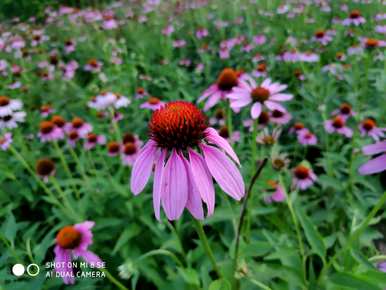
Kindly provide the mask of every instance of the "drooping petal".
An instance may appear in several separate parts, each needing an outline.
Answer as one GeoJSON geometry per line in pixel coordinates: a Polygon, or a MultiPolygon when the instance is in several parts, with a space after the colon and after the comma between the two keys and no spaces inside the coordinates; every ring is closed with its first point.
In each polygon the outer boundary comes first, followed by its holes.
{"type": "Polygon", "coordinates": [[[282,112],[287,112],[286,108],[280,104],[276,102],[267,100],[263,103],[267,106],[268,109],[272,111],[274,110],[278,110],[282,112]]]}
{"type": "Polygon", "coordinates": [[[70,250],[68,250],[64,249],[57,245],[54,249],[55,257],[55,272],[59,273],[62,278],[64,282],[64,284],[74,284],[75,280],[73,276],[73,272],[72,268],[68,267],[68,266],[71,261],[71,254],[70,250]]]}
{"type": "Polygon", "coordinates": [[[362,175],[368,175],[384,171],[385,169],[386,171],[386,154],[384,154],[382,155],[377,157],[371,160],[370,160],[364,164],[359,168],[359,173],[362,175]]]}
{"type": "Polygon", "coordinates": [[[160,221],[160,211],[161,193],[162,195],[161,189],[162,179],[164,168],[164,163],[166,155],[166,150],[161,150],[160,154],[156,162],[155,167],[153,186],[153,206],[155,215],[158,221],[159,219],[160,221]]]}
{"type": "Polygon", "coordinates": [[[193,178],[191,168],[189,163],[185,158],[184,156],[181,156],[182,160],[184,161],[185,167],[187,173],[188,181],[188,199],[186,205],[186,207],[193,216],[195,218],[201,220],[204,218],[204,213],[202,205],[201,197],[195,182],[193,178]]]}
{"type": "Polygon", "coordinates": [[[217,104],[221,98],[221,92],[214,92],[213,95],[210,96],[204,107],[204,111],[206,111],[208,110],[217,104]]]}
{"type": "Polygon", "coordinates": [[[251,109],[251,116],[253,119],[257,119],[260,116],[262,109],[261,103],[257,102],[255,103],[254,103],[251,109]]]}
{"type": "Polygon", "coordinates": [[[81,241],[76,249],[85,250],[89,247],[88,246],[92,244],[92,240],[93,236],[91,229],[94,225],[95,223],[92,221],[87,221],[74,225],[74,227],[81,235],[81,241]]]}
{"type": "Polygon", "coordinates": [[[365,146],[362,148],[362,152],[367,155],[371,155],[380,153],[385,152],[386,152],[386,141],[382,141],[377,143],[365,146]]]}
{"type": "Polygon", "coordinates": [[[170,220],[174,220],[178,219],[181,215],[186,205],[188,197],[188,183],[186,170],[183,161],[174,149],[166,164],[163,173],[161,189],[162,193],[161,202],[167,217],[170,220]]]}
{"type": "Polygon", "coordinates": [[[193,180],[197,186],[199,192],[202,199],[207,206],[208,210],[208,216],[212,215],[214,211],[215,201],[215,193],[212,178],[203,158],[198,153],[193,150],[189,149],[189,157],[191,169],[192,177],[193,180]]]}
{"type": "Polygon", "coordinates": [[[210,127],[205,130],[205,138],[207,141],[216,145],[222,149],[239,165],[240,165],[239,159],[231,146],[226,139],[220,136],[217,131],[213,128],[210,127]]]}
{"type": "Polygon", "coordinates": [[[244,196],[245,192],[245,187],[243,179],[239,171],[235,165],[228,158],[225,154],[218,149],[212,146],[201,144],[200,146],[204,154],[205,161],[208,168],[210,172],[221,188],[224,192],[228,194],[236,200],[240,200],[244,196]]]}
{"type": "Polygon", "coordinates": [[[140,151],[136,160],[133,166],[132,171],[130,185],[132,193],[135,195],[139,194],[144,188],[147,183],[150,176],[152,170],[157,148],[153,140],[149,140],[140,151]]]}
{"type": "Polygon", "coordinates": [[[99,256],[98,256],[94,253],[90,251],[82,251],[79,256],[83,258],[84,260],[85,261],[90,265],[97,268],[101,268],[103,266],[103,262],[100,258],[99,256]]]}

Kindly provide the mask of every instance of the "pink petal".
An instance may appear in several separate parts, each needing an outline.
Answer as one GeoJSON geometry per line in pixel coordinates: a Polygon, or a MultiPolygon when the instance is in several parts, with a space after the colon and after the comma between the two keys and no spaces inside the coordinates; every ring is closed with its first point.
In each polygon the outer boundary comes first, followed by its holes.
{"type": "Polygon", "coordinates": [[[174,220],[178,219],[181,215],[188,199],[188,180],[184,162],[174,149],[165,166],[163,175],[161,188],[162,196],[161,201],[166,215],[169,220],[174,220]]]}
{"type": "Polygon", "coordinates": [[[233,149],[225,138],[221,137],[218,133],[214,128],[208,127],[205,131],[205,138],[207,141],[216,145],[222,149],[239,165],[240,165],[239,159],[233,149]]]}
{"type": "Polygon", "coordinates": [[[79,256],[83,258],[86,262],[94,267],[101,268],[103,263],[103,262],[97,255],[90,251],[82,251],[79,256]]]}
{"type": "Polygon", "coordinates": [[[195,181],[193,180],[192,171],[189,163],[182,155],[181,157],[184,162],[186,171],[187,172],[189,188],[188,193],[188,199],[186,205],[186,207],[193,216],[197,219],[201,220],[204,218],[204,214],[201,199],[200,194],[196,185],[195,181]]]}
{"type": "Polygon", "coordinates": [[[362,175],[367,175],[377,173],[386,170],[386,154],[384,154],[382,155],[377,157],[371,160],[370,160],[364,164],[359,168],[359,173],[362,175]]]}
{"type": "Polygon", "coordinates": [[[242,177],[239,171],[235,165],[231,162],[225,154],[216,148],[212,146],[201,144],[200,146],[204,154],[205,161],[211,174],[218,183],[221,188],[224,192],[228,194],[236,200],[240,200],[244,196],[245,190],[244,182],[242,177]]]}
{"type": "Polygon", "coordinates": [[[268,109],[273,110],[278,110],[282,112],[287,112],[287,110],[283,106],[276,102],[272,101],[265,101],[264,104],[266,105],[268,109]]]}
{"type": "Polygon", "coordinates": [[[149,178],[152,171],[155,155],[157,149],[153,140],[150,140],[142,147],[134,164],[132,169],[131,180],[130,186],[133,193],[135,195],[139,194],[144,188],[147,183],[149,178]]]}
{"type": "Polygon", "coordinates": [[[377,143],[365,146],[362,148],[362,152],[367,155],[370,155],[385,152],[386,150],[386,141],[382,141],[377,143]]]}
{"type": "Polygon", "coordinates": [[[160,220],[160,211],[161,193],[162,195],[161,189],[162,179],[164,168],[164,163],[166,155],[166,150],[162,150],[158,159],[156,162],[154,175],[153,188],[153,206],[155,214],[157,220],[160,220]]]}
{"type": "Polygon", "coordinates": [[[71,255],[70,250],[68,250],[64,249],[57,245],[54,249],[55,255],[55,272],[60,273],[60,276],[63,277],[64,284],[72,284],[76,283],[74,277],[71,277],[73,273],[72,268],[68,268],[68,263],[71,262],[71,255]]]}
{"type": "Polygon", "coordinates": [[[270,98],[270,100],[275,101],[287,101],[292,99],[293,97],[293,95],[291,94],[273,94],[270,98]]]}
{"type": "Polygon", "coordinates": [[[206,204],[208,209],[208,216],[212,215],[214,211],[215,199],[215,193],[212,178],[203,158],[199,154],[193,150],[189,149],[189,155],[192,177],[193,180],[197,186],[199,192],[202,199],[206,204]]]}
{"type": "Polygon", "coordinates": [[[206,103],[204,107],[204,111],[210,110],[209,109],[217,104],[221,98],[221,92],[215,92],[214,94],[209,97],[207,102],[206,103]]]}
{"type": "Polygon", "coordinates": [[[251,116],[253,119],[257,119],[260,115],[262,110],[262,106],[261,103],[257,102],[253,104],[251,110],[251,116]]]}

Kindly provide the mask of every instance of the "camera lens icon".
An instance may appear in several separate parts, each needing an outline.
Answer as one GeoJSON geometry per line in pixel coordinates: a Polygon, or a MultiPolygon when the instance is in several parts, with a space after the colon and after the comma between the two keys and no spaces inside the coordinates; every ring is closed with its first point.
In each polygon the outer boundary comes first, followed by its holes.
{"type": "Polygon", "coordinates": [[[25,272],[30,276],[33,277],[37,276],[40,272],[40,268],[37,264],[33,263],[31,264],[30,264],[25,268],[26,267],[22,264],[16,264],[12,266],[12,274],[18,277],[22,276],[25,272]]]}

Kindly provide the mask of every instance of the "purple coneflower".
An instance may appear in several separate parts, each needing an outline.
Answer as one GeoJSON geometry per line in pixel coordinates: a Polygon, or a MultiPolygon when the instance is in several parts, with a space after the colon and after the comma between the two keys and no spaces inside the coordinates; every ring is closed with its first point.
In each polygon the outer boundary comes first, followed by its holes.
{"type": "Polygon", "coordinates": [[[149,97],[147,101],[146,102],[141,104],[140,107],[140,108],[145,109],[149,109],[153,111],[160,109],[165,103],[158,98],[156,97],[149,97]]]}
{"type": "Polygon", "coordinates": [[[169,102],[163,107],[153,113],[149,126],[150,139],[141,150],[133,166],[131,178],[131,190],[136,196],[143,190],[151,174],[154,164],[155,166],[153,188],[153,204],[156,218],[160,219],[160,208],[161,204],[169,220],[175,220],[180,217],[186,207],[195,218],[204,219],[204,214],[202,206],[202,200],[207,206],[209,215],[214,214],[215,194],[212,177],[216,180],[222,190],[238,201],[244,196],[245,188],[243,179],[238,169],[228,156],[239,165],[237,156],[227,141],[219,135],[215,129],[208,127],[205,115],[196,107],[192,104],[184,101],[169,102]]]}
{"type": "Polygon", "coordinates": [[[10,146],[11,145],[13,140],[12,138],[12,134],[8,132],[9,133],[6,133],[2,136],[0,136],[0,148],[2,151],[6,151],[10,146]]]}
{"type": "Polygon", "coordinates": [[[111,157],[117,156],[120,153],[121,149],[121,144],[119,142],[115,141],[111,141],[107,143],[107,147],[108,155],[111,157]]]}
{"type": "Polygon", "coordinates": [[[332,119],[330,120],[326,120],[324,123],[325,130],[329,133],[333,133],[335,132],[345,136],[348,138],[351,138],[353,134],[353,130],[346,126],[346,121],[344,117],[337,115],[339,116],[336,116],[332,119]]]}
{"type": "Polygon", "coordinates": [[[362,152],[366,155],[372,155],[381,153],[381,155],[375,158],[368,161],[359,168],[359,173],[362,175],[368,175],[380,172],[386,170],[386,141],[381,141],[374,144],[369,145],[365,146],[362,148],[362,152]]]}
{"type": "Polygon", "coordinates": [[[317,31],[316,31],[314,35],[313,40],[320,43],[321,44],[325,46],[326,45],[332,41],[332,38],[335,33],[333,31],[329,31],[319,30],[317,31]]]}
{"type": "Polygon", "coordinates": [[[207,99],[207,101],[204,107],[204,111],[208,110],[217,104],[220,100],[224,100],[232,91],[235,87],[241,87],[245,86],[240,80],[240,74],[236,71],[231,68],[224,68],[218,77],[216,83],[212,84],[208,89],[204,91],[202,95],[198,100],[199,103],[207,99]]]}
{"type": "Polygon", "coordinates": [[[39,130],[38,137],[40,138],[41,142],[47,142],[59,140],[64,138],[64,133],[62,129],[56,126],[54,122],[50,121],[42,121],[39,126],[39,130]]]}
{"type": "Polygon", "coordinates": [[[47,117],[51,114],[52,114],[54,110],[53,109],[51,105],[47,104],[46,105],[42,105],[40,108],[40,115],[43,117],[47,117]]]}
{"type": "Polygon", "coordinates": [[[384,137],[384,133],[386,130],[386,128],[381,128],[377,127],[376,122],[375,120],[371,118],[367,118],[360,123],[359,128],[362,137],[363,136],[367,135],[371,137],[376,141],[377,141],[381,140],[379,139],[384,137]]]}
{"type": "Polygon", "coordinates": [[[132,142],[126,142],[123,146],[121,151],[121,159],[123,164],[126,165],[132,166],[134,163],[137,157],[138,157],[139,149],[136,143],[132,142]]]}
{"type": "Polygon", "coordinates": [[[297,135],[298,142],[303,145],[316,145],[318,140],[317,139],[316,135],[311,132],[307,129],[305,129],[300,131],[299,131],[297,135]]]}
{"type": "Polygon", "coordinates": [[[338,115],[346,119],[357,114],[353,111],[351,105],[347,103],[342,103],[338,109],[332,112],[332,115],[338,115]]]}
{"type": "Polygon", "coordinates": [[[98,135],[94,133],[88,133],[86,137],[85,138],[86,142],[85,140],[84,146],[85,150],[90,150],[94,148],[95,148],[96,145],[103,145],[106,143],[106,139],[104,135],[98,135]]]}
{"type": "Polygon", "coordinates": [[[265,80],[258,86],[255,81],[251,78],[245,80],[243,87],[237,88],[233,88],[233,92],[227,96],[230,100],[232,109],[238,109],[246,106],[252,103],[251,112],[251,117],[256,120],[260,115],[264,106],[271,110],[278,110],[282,112],[286,112],[286,109],[279,102],[291,100],[294,96],[291,94],[286,94],[281,92],[287,88],[287,86],[279,83],[272,83],[270,79],[265,80]]]}
{"type": "Polygon", "coordinates": [[[56,170],[55,168],[55,164],[52,160],[47,158],[42,158],[44,159],[39,159],[36,163],[36,172],[38,176],[42,178],[44,182],[48,182],[49,177],[55,175],[56,170]]]}
{"type": "Polygon", "coordinates": [[[99,61],[98,60],[93,58],[94,59],[90,59],[84,67],[84,70],[87,71],[94,73],[99,72],[100,72],[103,64],[99,61]]]}
{"type": "Polygon", "coordinates": [[[314,184],[314,183],[317,179],[316,175],[314,173],[311,168],[309,168],[303,165],[298,165],[293,171],[293,185],[297,187],[297,188],[301,190],[305,190],[314,184]]]}
{"type": "Polygon", "coordinates": [[[103,266],[102,260],[94,253],[88,250],[88,248],[92,243],[93,236],[91,230],[95,223],[92,221],[85,221],[85,222],[73,225],[63,227],[58,233],[56,237],[56,245],[54,249],[55,257],[55,270],[63,280],[65,284],[74,284],[75,282],[73,271],[71,264],[72,259],[80,257],[92,267],[99,268],[103,266]]]}
{"type": "Polygon", "coordinates": [[[273,180],[268,180],[268,185],[275,191],[270,195],[265,197],[265,199],[264,199],[266,203],[278,202],[282,202],[284,201],[286,197],[285,192],[282,186],[279,185],[278,182],[277,182],[273,180]]]}
{"type": "Polygon", "coordinates": [[[348,26],[352,25],[357,26],[366,22],[366,20],[365,18],[361,16],[361,12],[358,10],[352,10],[348,18],[344,19],[342,22],[343,25],[348,26]]]}
{"type": "Polygon", "coordinates": [[[77,132],[80,137],[84,137],[85,136],[92,131],[92,125],[88,123],[86,123],[83,119],[78,117],[74,117],[73,120],[65,125],[65,131],[68,133],[75,131],[77,132]]]}
{"type": "Polygon", "coordinates": [[[291,114],[286,111],[277,110],[275,109],[269,113],[270,115],[270,120],[273,124],[274,123],[281,125],[287,124],[292,118],[291,114]]]}

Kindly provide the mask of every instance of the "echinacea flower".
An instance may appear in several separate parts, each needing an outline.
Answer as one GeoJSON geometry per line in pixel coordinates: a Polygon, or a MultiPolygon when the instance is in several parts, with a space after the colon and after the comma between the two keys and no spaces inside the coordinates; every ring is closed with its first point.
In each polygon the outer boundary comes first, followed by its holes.
{"type": "Polygon", "coordinates": [[[312,132],[307,129],[303,129],[305,130],[301,130],[297,135],[298,142],[303,145],[316,145],[318,140],[317,139],[316,135],[312,133],[312,132]]]}
{"type": "Polygon", "coordinates": [[[362,148],[362,152],[366,155],[373,155],[382,153],[381,154],[381,155],[372,159],[368,161],[359,168],[359,173],[362,175],[368,175],[380,172],[386,170],[386,141],[381,141],[374,144],[369,145],[365,146],[362,148]]]}
{"type": "Polygon", "coordinates": [[[75,131],[77,132],[80,137],[84,137],[85,136],[92,131],[92,125],[88,123],[85,122],[82,118],[78,117],[74,117],[72,121],[66,124],[64,128],[67,133],[69,133],[75,131]]]}
{"type": "Polygon", "coordinates": [[[319,30],[315,32],[313,39],[314,41],[318,42],[323,45],[326,45],[332,41],[332,37],[335,33],[333,31],[329,31],[319,30]]]}
{"type": "Polygon", "coordinates": [[[231,93],[233,89],[237,87],[241,87],[245,86],[240,80],[240,74],[236,71],[231,68],[225,68],[219,75],[216,82],[203,92],[202,96],[199,97],[198,102],[199,103],[207,99],[207,101],[204,107],[204,111],[208,110],[217,104],[220,100],[224,100],[231,93]]]}
{"type": "Polygon", "coordinates": [[[9,133],[6,133],[2,136],[0,136],[0,148],[2,151],[6,151],[10,146],[11,145],[13,140],[12,138],[12,134],[8,132],[9,133]]]}
{"type": "Polygon", "coordinates": [[[86,150],[90,150],[94,148],[95,148],[96,145],[104,145],[106,142],[106,137],[103,135],[98,135],[94,133],[88,133],[85,138],[86,140],[84,144],[85,151],[86,150]]]}
{"type": "Polygon", "coordinates": [[[293,185],[299,189],[301,190],[305,190],[313,185],[317,178],[311,168],[305,166],[300,164],[293,171],[293,185]]]}
{"type": "Polygon", "coordinates": [[[42,105],[40,108],[40,115],[43,117],[47,117],[51,114],[53,113],[53,107],[52,109],[51,105],[47,104],[46,105],[42,105]]]}
{"type": "Polygon", "coordinates": [[[232,109],[239,109],[253,103],[251,107],[251,117],[256,120],[260,115],[262,111],[263,107],[267,107],[270,111],[277,110],[282,112],[286,112],[286,109],[279,103],[281,102],[291,100],[293,97],[293,95],[284,93],[281,92],[287,88],[287,86],[279,83],[274,83],[269,79],[264,80],[260,85],[257,85],[255,81],[251,77],[243,82],[245,85],[241,88],[233,88],[233,91],[227,96],[230,100],[232,109]]]}
{"type": "Polygon", "coordinates": [[[366,22],[366,20],[365,18],[361,16],[361,12],[358,10],[353,10],[349,15],[349,17],[343,20],[342,23],[343,25],[348,26],[352,25],[354,26],[358,26],[366,22]]]}
{"type": "Polygon", "coordinates": [[[70,147],[74,147],[76,146],[76,142],[79,140],[81,136],[79,135],[78,131],[74,130],[67,132],[67,142],[70,147]]]}
{"type": "Polygon", "coordinates": [[[286,111],[276,110],[276,109],[270,112],[270,120],[273,124],[274,123],[281,125],[287,124],[292,118],[291,114],[286,111]]]}
{"type": "Polygon", "coordinates": [[[200,219],[205,218],[202,206],[202,200],[207,206],[209,215],[213,215],[215,202],[215,192],[212,177],[216,180],[222,190],[238,201],[244,196],[245,190],[244,181],[237,167],[229,158],[239,164],[236,154],[226,140],[219,135],[215,129],[208,127],[205,115],[193,104],[183,101],[173,101],[153,113],[149,126],[150,139],[141,150],[133,166],[130,184],[131,190],[135,196],[142,191],[147,183],[154,165],[153,204],[156,218],[160,220],[160,208],[161,204],[169,220],[175,220],[180,217],[186,207],[195,218],[200,219]]]}
{"type": "Polygon", "coordinates": [[[300,122],[296,122],[290,129],[289,131],[290,133],[294,133],[299,134],[299,132],[300,132],[305,129],[306,129],[304,124],[300,122]]]}
{"type": "Polygon", "coordinates": [[[121,159],[123,164],[126,165],[132,166],[138,156],[139,149],[136,143],[132,142],[127,142],[122,146],[121,159]]]}
{"type": "Polygon", "coordinates": [[[87,71],[94,73],[99,72],[100,72],[103,64],[99,61],[98,60],[93,58],[94,59],[90,59],[84,67],[84,70],[87,71]]]}
{"type": "Polygon", "coordinates": [[[92,221],[86,221],[78,224],[63,227],[58,233],[56,237],[56,244],[54,249],[55,257],[55,270],[63,280],[65,284],[74,284],[75,282],[73,271],[71,265],[72,259],[80,257],[92,267],[100,268],[103,267],[103,262],[97,255],[87,249],[92,243],[93,236],[91,230],[95,223],[92,221]]]}
{"type": "Polygon", "coordinates": [[[225,139],[231,144],[232,144],[239,141],[240,139],[240,132],[238,131],[234,131],[230,134],[228,127],[224,125],[218,130],[218,134],[225,139]]]}
{"type": "Polygon", "coordinates": [[[50,121],[42,121],[39,126],[40,127],[38,135],[42,143],[43,142],[47,142],[59,140],[64,138],[64,133],[62,129],[56,126],[54,122],[50,121]]]}
{"type": "Polygon", "coordinates": [[[346,121],[343,117],[338,115],[339,116],[335,116],[333,119],[329,120],[326,120],[324,123],[325,130],[329,133],[337,133],[343,135],[348,138],[351,138],[353,134],[353,130],[346,126],[346,121]]]}
{"type": "Polygon", "coordinates": [[[224,110],[220,108],[217,108],[215,112],[213,118],[212,116],[209,120],[209,124],[212,125],[218,125],[222,126],[225,125],[225,120],[226,114],[224,110]]]}
{"type": "Polygon", "coordinates": [[[48,182],[48,179],[49,177],[54,175],[55,173],[55,164],[52,160],[47,158],[42,158],[44,159],[39,159],[36,163],[36,174],[42,178],[44,182],[48,182]]]}
{"type": "Polygon", "coordinates": [[[156,97],[149,97],[147,101],[146,102],[141,104],[140,107],[140,108],[145,109],[149,109],[153,111],[160,109],[165,103],[158,98],[156,97]]]}
{"type": "Polygon", "coordinates": [[[117,156],[120,153],[121,149],[121,144],[119,142],[115,141],[111,141],[107,143],[107,147],[108,155],[111,157],[117,156]]]}
{"type": "Polygon", "coordinates": [[[258,134],[256,138],[256,142],[263,145],[267,145],[271,146],[275,144],[279,138],[281,133],[281,129],[280,128],[276,128],[272,130],[272,132],[271,134],[267,128],[263,128],[265,129],[260,133],[258,134]]]}
{"type": "Polygon", "coordinates": [[[290,161],[287,154],[283,153],[273,153],[271,157],[271,164],[273,168],[274,169],[278,171],[283,170],[281,169],[287,168],[290,162],[290,161]]]}
{"type": "Polygon", "coordinates": [[[381,128],[377,127],[376,121],[374,119],[370,118],[366,118],[360,123],[359,128],[362,137],[363,136],[367,135],[371,137],[376,141],[378,141],[385,136],[384,132],[386,132],[386,128],[381,128]]]}
{"type": "Polygon", "coordinates": [[[268,180],[268,185],[273,189],[273,193],[268,196],[266,196],[264,200],[265,200],[266,203],[279,202],[280,202],[284,201],[286,197],[285,192],[282,186],[277,182],[273,180],[268,180]]]}
{"type": "Polygon", "coordinates": [[[3,128],[12,129],[18,127],[18,123],[24,122],[26,114],[24,111],[20,111],[22,108],[22,101],[18,100],[11,99],[5,96],[0,96],[0,129],[5,129],[3,128]]]}
{"type": "Polygon", "coordinates": [[[341,116],[345,119],[349,118],[349,117],[357,115],[355,114],[357,113],[353,111],[351,105],[347,103],[342,103],[338,109],[332,112],[332,115],[337,115],[341,116]]]}
{"type": "Polygon", "coordinates": [[[22,107],[22,102],[19,100],[11,99],[5,96],[0,96],[0,117],[4,117],[8,115],[12,115],[14,111],[17,111],[21,109],[22,107]]]}
{"type": "Polygon", "coordinates": [[[256,68],[256,69],[252,71],[252,75],[256,78],[262,77],[266,77],[267,75],[266,63],[260,63],[256,68]]]}

